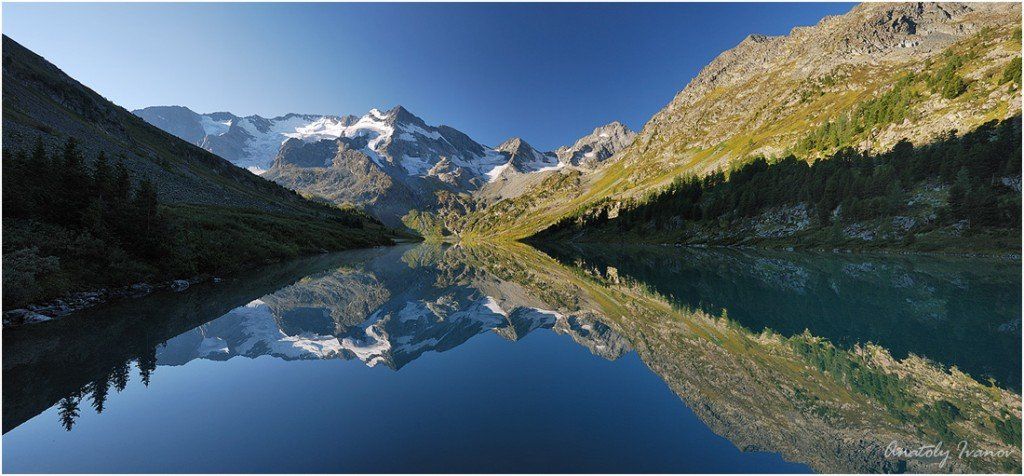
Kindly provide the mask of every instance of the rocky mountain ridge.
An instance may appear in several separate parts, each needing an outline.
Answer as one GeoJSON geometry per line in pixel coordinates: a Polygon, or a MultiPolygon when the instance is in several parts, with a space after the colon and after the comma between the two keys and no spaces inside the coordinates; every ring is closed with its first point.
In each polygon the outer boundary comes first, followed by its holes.
{"type": "Polygon", "coordinates": [[[1021,113],[1020,86],[1003,81],[1004,73],[1020,55],[1021,6],[1011,3],[863,3],[844,15],[826,18],[813,26],[795,28],[786,36],[751,35],[710,63],[645,125],[634,141],[606,167],[579,180],[540,182],[516,199],[470,216],[465,222],[479,225],[463,230],[464,234],[521,238],[533,234],[566,215],[604,203],[628,201],[664,187],[677,177],[730,169],[757,156],[780,157],[792,153],[805,160],[815,160],[846,146],[868,151],[885,151],[906,137],[916,144],[931,143],[952,130],[969,131],[988,121],[1005,119],[1021,113]],[[845,122],[856,125],[839,140],[836,124],[845,122]]]}
{"type": "Polygon", "coordinates": [[[289,137],[299,137],[307,139],[330,136],[333,131],[352,125],[359,119],[355,116],[344,116],[289,113],[282,116],[267,118],[257,115],[241,117],[229,112],[197,113],[184,106],[154,106],[131,111],[149,123],[182,139],[212,152],[243,168],[255,173],[262,173],[270,167],[281,143],[289,137]]]}
{"type": "Polygon", "coordinates": [[[557,149],[555,153],[561,164],[571,165],[591,169],[595,168],[632,143],[637,134],[616,120],[613,122],[597,128],[590,134],[579,139],[571,146],[564,146],[557,149]]]}
{"type": "Polygon", "coordinates": [[[555,151],[539,152],[521,138],[512,138],[495,148],[482,145],[457,129],[444,125],[430,125],[400,105],[387,111],[373,109],[361,117],[293,114],[268,119],[260,116],[241,117],[225,112],[199,114],[181,106],[154,106],[134,111],[148,122],[184,139],[223,156],[237,165],[307,195],[335,203],[362,207],[389,225],[401,226],[405,216],[413,210],[431,213],[440,210],[447,212],[475,209],[479,204],[514,195],[536,175],[568,167],[591,171],[629,143],[635,134],[618,121],[596,128],[593,133],[555,151]]]}
{"type": "MultiPolygon", "coordinates": [[[[655,135],[670,133],[685,141],[689,147],[708,147],[751,129],[759,129],[769,122],[783,118],[788,111],[781,110],[777,113],[746,113],[798,105],[805,82],[832,77],[836,89],[858,90],[876,86],[871,79],[855,73],[876,71],[886,66],[901,68],[944,51],[959,40],[973,36],[986,27],[1013,26],[1006,19],[1014,14],[1013,4],[922,3],[862,3],[845,15],[826,17],[815,26],[794,28],[787,36],[750,35],[734,48],[722,53],[699,73],[665,108],[654,116],[641,134],[641,142],[650,142],[655,135]],[[722,121],[737,120],[744,127],[722,127],[722,121]]],[[[909,136],[918,141],[927,141],[935,135],[916,134],[909,136]]],[[[1019,4],[1016,13],[1019,27],[1019,4]]],[[[892,142],[878,147],[892,146],[892,142]]]]}

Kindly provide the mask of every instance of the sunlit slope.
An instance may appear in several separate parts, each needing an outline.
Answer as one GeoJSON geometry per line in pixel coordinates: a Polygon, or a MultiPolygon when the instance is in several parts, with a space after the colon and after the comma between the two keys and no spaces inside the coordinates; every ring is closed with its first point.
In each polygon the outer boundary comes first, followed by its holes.
{"type": "Polygon", "coordinates": [[[534,234],[566,214],[609,200],[616,201],[643,195],[666,185],[677,176],[725,170],[758,156],[780,157],[791,153],[810,161],[846,146],[873,151],[886,150],[904,137],[916,144],[929,143],[951,130],[967,131],[991,119],[1005,119],[1021,112],[1019,69],[1021,12],[1019,4],[905,4],[873,3],[860,5],[844,16],[826,18],[814,27],[796,28],[786,37],[751,36],[710,63],[695,79],[647,123],[635,141],[601,170],[586,177],[567,175],[553,176],[523,196],[498,203],[466,218],[465,236],[521,238],[534,234]]]}

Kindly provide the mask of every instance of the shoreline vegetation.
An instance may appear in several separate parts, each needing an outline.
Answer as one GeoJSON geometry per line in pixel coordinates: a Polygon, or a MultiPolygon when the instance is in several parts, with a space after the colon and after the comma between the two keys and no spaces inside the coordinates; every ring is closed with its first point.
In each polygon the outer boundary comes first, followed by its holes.
{"type": "MultiPolygon", "coordinates": [[[[469,221],[453,236],[415,236],[389,228],[357,208],[328,205],[249,174],[220,158],[161,131],[96,94],[5,35],[5,100],[4,201],[4,322],[42,320],[155,287],[179,287],[263,264],[323,252],[388,244],[401,240],[481,241],[469,221]],[[40,88],[52,94],[38,97],[40,88]]],[[[885,92],[850,106],[847,111],[799,134],[783,158],[737,154],[737,161],[708,174],[681,173],[667,187],[639,196],[606,198],[562,211],[552,225],[518,241],[536,246],[542,243],[640,243],[653,245],[900,254],[912,253],[1021,258],[1021,115],[987,122],[967,132],[950,130],[933,143],[916,146],[904,138],[886,152],[867,152],[850,147],[883,125],[906,122],[918,103],[936,94],[947,100],[972,99],[972,80],[964,79],[986,48],[995,48],[1009,31],[989,29],[955,45],[920,73],[901,73],[885,92]]],[[[986,82],[1019,95],[1019,56],[986,82]]],[[[500,212],[509,200],[497,204],[498,228],[508,231],[520,225],[516,214],[500,212]]],[[[1010,40],[1019,44],[1019,27],[1010,40]]]]}
{"type": "MultiPolygon", "coordinates": [[[[888,152],[873,155],[846,149],[809,164],[791,156],[780,160],[756,159],[730,171],[677,179],[671,186],[635,201],[606,203],[574,213],[539,233],[519,241],[528,244],[581,242],[886,254],[932,254],[1020,259],[1020,115],[1007,120],[991,122],[958,137],[953,130],[941,142],[915,147],[905,140],[888,152]]],[[[49,151],[40,140],[31,150],[4,153],[5,246],[4,251],[5,325],[39,322],[121,298],[142,296],[157,288],[179,288],[264,264],[313,254],[420,239],[388,228],[359,210],[309,202],[317,212],[289,214],[225,207],[159,203],[155,186],[145,178],[134,184],[121,156],[113,162],[101,151],[89,165],[72,137],[59,150],[49,151]]]]}
{"type": "Polygon", "coordinates": [[[259,265],[327,251],[392,244],[394,238],[414,238],[400,231],[392,230],[358,210],[317,203],[151,125],[72,78],[51,63],[4,35],[3,42],[3,244],[4,321],[42,320],[122,296],[145,294],[147,289],[162,286],[177,288],[259,265]],[[42,306],[27,307],[32,303],[48,303],[42,306]]]}

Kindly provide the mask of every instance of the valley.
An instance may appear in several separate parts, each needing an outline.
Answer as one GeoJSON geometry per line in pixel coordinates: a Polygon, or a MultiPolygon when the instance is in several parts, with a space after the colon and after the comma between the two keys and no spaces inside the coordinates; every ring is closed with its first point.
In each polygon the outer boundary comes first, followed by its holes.
{"type": "MultiPolygon", "coordinates": [[[[959,137],[979,137],[995,123],[1020,123],[1020,35],[1020,7],[1010,4],[925,4],[862,4],[843,16],[825,18],[815,26],[794,28],[787,36],[752,35],[714,60],[636,134],[618,122],[596,128],[593,133],[555,151],[539,152],[518,136],[492,148],[447,125],[431,126],[400,106],[385,112],[375,109],[363,116],[290,114],[272,119],[226,113],[198,114],[180,106],[157,106],[134,111],[150,123],[259,173],[312,199],[361,208],[390,226],[403,227],[429,238],[482,240],[533,239],[636,240],[659,243],[748,244],[827,248],[906,248],[909,234],[925,236],[913,249],[927,251],[1012,253],[1019,248],[1020,220],[972,223],[967,217],[936,224],[934,216],[953,216],[945,205],[957,173],[946,173],[937,181],[902,184],[904,206],[861,217],[847,214],[838,233],[825,224],[800,224],[814,216],[840,215],[841,197],[825,197],[823,188],[785,195],[786,207],[767,210],[757,219],[717,223],[718,232],[705,230],[664,199],[683,181],[714,177],[723,182],[754,161],[819,163],[858,153],[870,157],[899,156],[906,147],[943,148],[959,137]],[[635,227],[618,219],[620,211],[634,217],[645,206],[656,207],[664,217],[635,227]],[[907,216],[905,208],[926,195],[932,203],[920,218],[907,216]],[[766,233],[752,231],[758,221],[776,221],[779,213],[791,222],[766,233]]],[[[1010,216],[1020,203],[1020,144],[1011,144],[993,160],[1014,162],[984,177],[972,172],[974,188],[989,187],[1000,202],[1010,216]]],[[[936,171],[951,159],[935,157],[922,166],[936,171]]],[[[864,195],[845,205],[872,209],[864,195]]],[[[906,172],[898,161],[892,164],[906,183],[906,172]]],[[[794,179],[781,172],[777,184],[794,179]]]]}
{"type": "Polygon", "coordinates": [[[1021,4],[936,2],[845,5],[605,4],[264,4],[132,6],[142,12],[183,11],[192,21],[172,25],[175,41],[159,44],[162,25],[135,37],[146,58],[119,49],[114,66],[99,62],[103,45],[35,37],[20,31],[39,52],[81,55],[45,58],[3,35],[3,466],[11,472],[377,473],[838,473],[1019,473],[1021,469],[1021,4]],[[638,89],[670,76],[675,81],[662,97],[638,89]],[[536,26],[508,21],[536,8],[536,26]],[[920,448],[951,448],[952,456],[912,453],[920,448]],[[82,82],[119,93],[117,105],[82,82]],[[642,96],[653,103],[608,101],[612,97],[642,96]],[[663,74],[667,59],[690,67],[663,74]]]}
{"type": "Polygon", "coordinates": [[[413,237],[454,241],[580,241],[859,250],[865,249],[1018,255],[1020,246],[1020,41],[1019,6],[1008,4],[863,4],[844,15],[776,37],[752,35],[711,62],[637,133],[614,121],[551,151],[540,151],[518,136],[488,147],[452,126],[429,124],[402,106],[355,115],[288,114],[276,117],[240,116],[227,112],[198,113],[181,106],[152,106],[127,113],[5,36],[5,199],[18,205],[5,209],[9,282],[26,290],[5,309],[55,298],[67,292],[224,273],[262,262],[348,247],[378,245],[413,237]],[[138,239],[125,217],[144,218],[147,241],[138,239]],[[115,168],[120,175],[116,195],[109,182],[115,168]]]}
{"type": "Polygon", "coordinates": [[[515,136],[492,148],[478,143],[457,129],[444,125],[432,126],[399,105],[387,111],[373,109],[363,116],[323,116],[296,113],[269,119],[258,116],[239,117],[229,113],[199,114],[180,106],[156,106],[133,111],[136,115],[180,138],[223,156],[233,163],[314,199],[339,205],[359,207],[391,227],[406,226],[428,236],[459,235],[462,217],[500,200],[514,199],[548,177],[571,171],[586,174],[592,172],[631,142],[636,134],[617,121],[597,128],[592,133],[554,151],[540,152],[523,139],[515,136]]]}

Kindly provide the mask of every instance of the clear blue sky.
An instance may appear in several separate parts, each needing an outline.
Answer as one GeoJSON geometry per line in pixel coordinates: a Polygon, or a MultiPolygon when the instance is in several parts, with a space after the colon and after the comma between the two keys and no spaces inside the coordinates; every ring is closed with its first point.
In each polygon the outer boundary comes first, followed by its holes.
{"type": "Polygon", "coordinates": [[[241,115],[273,116],[290,112],[361,115],[372,107],[389,108],[399,103],[432,124],[447,123],[492,146],[516,134],[539,148],[550,149],[569,142],[604,123],[618,119],[636,131],[714,57],[752,33],[785,34],[795,26],[815,24],[825,15],[846,13],[853,4],[706,4],[15,4],[3,6],[3,31],[109,99],[129,109],[153,105],[185,105],[199,112],[228,111],[241,115]]]}

